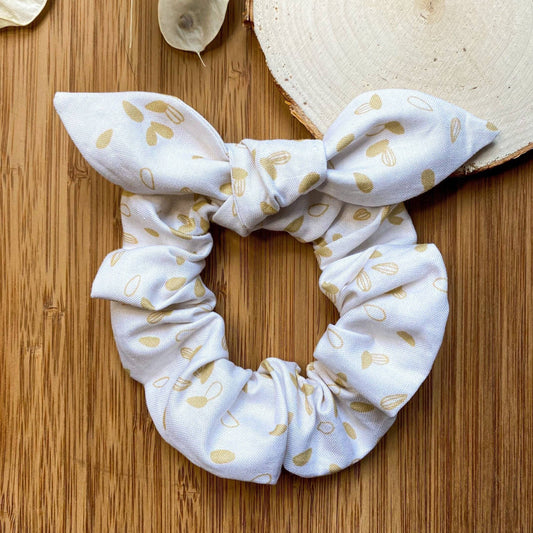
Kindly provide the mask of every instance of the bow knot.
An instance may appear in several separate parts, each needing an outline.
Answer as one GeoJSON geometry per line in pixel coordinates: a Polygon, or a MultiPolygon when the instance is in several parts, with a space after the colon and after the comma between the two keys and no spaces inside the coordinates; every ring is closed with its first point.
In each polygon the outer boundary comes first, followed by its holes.
{"type": "Polygon", "coordinates": [[[298,197],[321,185],[325,181],[327,173],[327,162],[322,140],[310,140],[296,141],[290,140],[260,141],[246,139],[237,144],[226,144],[231,168],[231,189],[236,215],[247,232],[256,228],[269,216],[278,213],[281,209],[294,203],[298,197]]]}

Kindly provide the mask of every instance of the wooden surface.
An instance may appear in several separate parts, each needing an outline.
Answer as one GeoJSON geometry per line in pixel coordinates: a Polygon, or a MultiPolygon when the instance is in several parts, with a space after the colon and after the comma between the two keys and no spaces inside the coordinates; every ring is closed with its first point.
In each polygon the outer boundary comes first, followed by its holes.
{"type": "MultiPolygon", "coordinates": [[[[129,49],[130,6],[128,0],[62,2],[51,0],[42,17],[28,28],[0,31],[0,165],[1,169],[0,374],[0,532],[142,531],[409,532],[532,531],[533,377],[532,246],[533,158],[529,156],[466,180],[450,180],[408,205],[422,241],[436,242],[449,268],[451,314],[443,346],[432,373],[378,447],[358,465],[333,476],[308,481],[284,473],[275,488],[221,480],[193,466],[159,437],[146,410],[142,387],[123,372],[112,336],[107,302],[89,300],[90,284],[105,253],[120,246],[119,190],[87,167],[51,108],[54,91],[147,90],[175,94],[199,110],[230,143],[242,138],[307,137],[307,131],[291,116],[270,76],[253,33],[241,25],[242,3],[232,0],[221,35],[204,55],[205,69],[194,55],[178,52],[165,45],[158,29],[156,1],[134,0],[132,49],[129,49]]],[[[284,235],[259,233],[244,240],[228,231],[215,230],[215,247],[204,278],[218,296],[218,309],[225,318],[232,361],[253,368],[268,354],[296,361],[304,367],[327,323],[336,319],[334,310],[317,288],[317,269],[311,248],[284,235]]]]}
{"type": "Polygon", "coordinates": [[[533,121],[526,118],[533,116],[531,89],[533,82],[533,40],[530,35],[533,22],[533,2],[529,0],[470,0],[466,1],[432,0],[369,0],[355,3],[351,0],[247,0],[249,15],[271,71],[284,94],[292,112],[314,135],[321,136],[355,95],[371,90],[390,88],[410,88],[438,96],[496,124],[501,132],[494,143],[480,152],[461,169],[462,174],[492,167],[518,156],[533,148],[533,121]]]}

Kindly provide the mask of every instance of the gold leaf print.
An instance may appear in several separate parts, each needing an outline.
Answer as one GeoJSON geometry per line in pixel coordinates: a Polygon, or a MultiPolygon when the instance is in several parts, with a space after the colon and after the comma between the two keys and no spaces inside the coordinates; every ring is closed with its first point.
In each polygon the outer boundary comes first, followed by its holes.
{"type": "Polygon", "coordinates": [[[319,217],[326,213],[326,212],[329,208],[329,205],[324,203],[317,203],[308,207],[307,211],[310,216],[315,217],[319,217]]]}
{"type": "Polygon", "coordinates": [[[314,391],[314,387],[311,385],[307,383],[304,383],[301,387],[302,392],[307,396],[311,395],[314,391]]]}
{"type": "Polygon", "coordinates": [[[158,113],[164,113],[170,121],[176,124],[180,124],[185,120],[183,114],[177,109],[175,107],[160,100],[157,100],[145,105],[145,108],[151,111],[158,113]]]}
{"type": "Polygon", "coordinates": [[[159,238],[159,233],[155,230],[151,228],[144,228],[145,231],[150,235],[157,238],[158,236],[159,238]]]}
{"type": "Polygon", "coordinates": [[[372,411],[375,407],[373,405],[366,402],[359,401],[355,401],[350,403],[350,408],[354,411],[363,413],[372,411]]]}
{"type": "Polygon", "coordinates": [[[291,156],[289,152],[285,151],[280,151],[272,154],[264,158],[260,158],[260,163],[274,181],[277,177],[277,172],[276,165],[283,165],[289,162],[291,156]]]}
{"type": "Polygon", "coordinates": [[[299,389],[298,375],[295,372],[295,374],[292,374],[291,372],[290,377],[293,384],[296,388],[298,391],[299,389]]]}
{"type": "Polygon", "coordinates": [[[210,226],[208,220],[202,217],[200,219],[200,227],[204,233],[204,234],[208,232],[210,226]]]}
{"type": "Polygon", "coordinates": [[[162,424],[165,431],[167,429],[166,426],[166,419],[167,407],[165,407],[163,414],[162,420],[162,424]]]}
{"type": "Polygon", "coordinates": [[[433,109],[429,103],[428,103],[424,100],[416,96],[409,96],[407,99],[408,103],[417,108],[421,110],[430,112],[434,110],[433,109]]]}
{"type": "Polygon", "coordinates": [[[428,245],[424,243],[420,244],[418,244],[415,246],[415,250],[418,252],[424,252],[428,249],[428,245]]]}
{"type": "Polygon", "coordinates": [[[363,307],[367,315],[372,319],[376,321],[381,322],[385,320],[387,316],[385,310],[378,306],[373,304],[365,304],[363,307]]]}
{"type": "Polygon", "coordinates": [[[153,336],[147,336],[139,339],[140,343],[147,347],[153,348],[158,346],[160,342],[160,338],[153,336]]]}
{"type": "Polygon", "coordinates": [[[112,267],[116,265],[116,264],[120,259],[124,253],[124,251],[118,251],[113,254],[111,258],[110,263],[112,267]]]}
{"type": "Polygon", "coordinates": [[[246,182],[245,180],[249,173],[244,169],[236,167],[231,169],[231,170],[234,187],[236,196],[240,197],[244,195],[246,186],[246,182]]]}
{"type": "Polygon", "coordinates": [[[407,297],[407,294],[403,287],[398,287],[387,292],[386,294],[390,294],[396,298],[399,299],[403,299],[407,297]]]}
{"type": "Polygon", "coordinates": [[[221,424],[230,429],[238,427],[240,423],[235,417],[228,409],[225,414],[222,416],[220,420],[221,424]]]}
{"type": "Polygon", "coordinates": [[[461,124],[460,120],[456,117],[455,117],[451,120],[450,127],[450,134],[451,142],[454,143],[457,139],[460,133],[461,129],[461,124]]]}
{"type": "Polygon", "coordinates": [[[371,255],[369,259],[375,259],[381,257],[382,257],[382,253],[377,250],[374,250],[374,251],[371,255]]]}
{"type": "Polygon", "coordinates": [[[387,263],[382,263],[372,266],[372,269],[383,274],[392,276],[393,275],[397,274],[399,270],[399,268],[397,264],[393,262],[385,262],[387,263]]]}
{"type": "Polygon", "coordinates": [[[290,412],[288,412],[288,425],[290,425],[293,419],[294,415],[294,413],[290,412]]]}
{"type": "Polygon", "coordinates": [[[354,134],[348,134],[341,138],[338,142],[336,146],[336,148],[337,152],[341,152],[344,149],[350,144],[352,143],[355,138],[354,134]]]}
{"type": "Polygon", "coordinates": [[[177,217],[180,222],[182,222],[182,226],[178,227],[178,231],[182,233],[190,233],[195,229],[196,225],[196,223],[194,219],[185,215],[181,214],[177,216],[177,217]]]}
{"type": "Polygon", "coordinates": [[[415,346],[415,341],[412,335],[404,331],[399,331],[398,330],[397,335],[410,345],[413,347],[415,346]]]}
{"type": "Polygon", "coordinates": [[[265,360],[261,362],[260,366],[264,369],[269,373],[270,373],[274,372],[274,368],[272,366],[269,361],[265,360]]]}
{"type": "Polygon", "coordinates": [[[124,232],[123,235],[123,240],[125,243],[132,244],[137,244],[138,242],[137,238],[133,235],[129,233],[124,232]]]}
{"type": "Polygon", "coordinates": [[[326,246],[320,246],[316,248],[315,248],[314,252],[317,256],[328,257],[332,256],[332,251],[326,246]]]}
{"type": "Polygon", "coordinates": [[[194,289],[194,293],[196,297],[200,298],[204,296],[206,292],[205,286],[203,284],[200,278],[197,278],[195,282],[194,289]]]}
{"type": "Polygon", "coordinates": [[[446,278],[441,277],[434,280],[433,285],[436,289],[442,292],[447,293],[448,291],[447,282],[447,278],[446,278]]]}
{"type": "Polygon", "coordinates": [[[171,139],[174,134],[171,128],[160,123],[156,122],[151,122],[150,126],[146,132],[146,141],[149,146],[155,146],[157,143],[157,135],[167,139],[171,139]]]}
{"type": "Polygon", "coordinates": [[[141,300],[141,307],[147,310],[155,311],[155,307],[153,305],[150,301],[150,300],[144,297],[142,297],[141,300]]]}
{"type": "Polygon", "coordinates": [[[228,347],[225,335],[224,335],[221,340],[221,344],[222,348],[226,351],[228,351],[228,347]]]}
{"type": "Polygon", "coordinates": [[[201,367],[194,372],[193,375],[199,379],[202,384],[203,384],[208,380],[212,373],[214,368],[215,362],[216,361],[213,361],[201,367]]]}
{"type": "Polygon", "coordinates": [[[208,205],[209,205],[209,203],[206,198],[202,196],[196,200],[192,207],[194,211],[198,212],[203,206],[208,205]]]}
{"type": "Polygon", "coordinates": [[[357,116],[368,112],[372,110],[377,110],[382,107],[382,103],[381,99],[378,94],[374,94],[370,99],[370,101],[359,106],[354,112],[357,116]]]}
{"type": "Polygon", "coordinates": [[[365,135],[369,137],[375,136],[381,133],[386,130],[397,135],[400,135],[405,133],[404,129],[400,122],[396,121],[393,121],[382,124],[378,124],[368,133],[365,135]]]}
{"type": "Polygon", "coordinates": [[[360,290],[364,292],[368,292],[371,289],[372,285],[370,278],[366,272],[365,270],[361,270],[358,274],[355,279],[356,283],[360,290]]]}
{"type": "Polygon", "coordinates": [[[396,163],[396,158],[393,151],[389,146],[389,140],[384,139],[370,146],[369,147],[366,152],[367,157],[375,157],[381,154],[381,160],[386,166],[393,167],[396,163]]]}
{"type": "Polygon", "coordinates": [[[172,388],[174,389],[172,390],[179,392],[185,390],[190,386],[192,382],[181,377],[178,377],[172,388]]]}
{"type": "Polygon", "coordinates": [[[182,187],[179,192],[185,194],[189,194],[193,193],[192,189],[191,189],[188,187],[182,187]]]}
{"type": "Polygon", "coordinates": [[[343,422],[343,426],[347,434],[350,438],[350,439],[355,440],[356,438],[356,433],[354,428],[347,422],[343,422]]]}
{"type": "Polygon", "coordinates": [[[336,296],[339,292],[339,288],[333,284],[328,282],[323,282],[325,283],[322,283],[321,287],[324,292],[326,296],[334,302],[336,301],[336,296]]]}
{"type": "Polygon", "coordinates": [[[391,224],[395,225],[399,225],[403,222],[403,218],[398,216],[398,214],[403,212],[404,208],[403,204],[399,204],[388,214],[387,219],[391,224]]]}
{"type": "Polygon", "coordinates": [[[120,211],[122,215],[126,217],[130,217],[131,216],[131,212],[129,207],[127,204],[123,203],[121,203],[120,206],[120,211]]]}
{"type": "Polygon", "coordinates": [[[140,169],[139,173],[140,181],[148,188],[152,190],[155,190],[155,183],[152,171],[149,168],[145,167],[140,169]]]}
{"type": "Polygon", "coordinates": [[[141,281],[141,275],[137,274],[128,281],[125,286],[124,291],[124,295],[128,297],[130,297],[134,295],[138,289],[140,285],[141,281]]]}
{"type": "Polygon", "coordinates": [[[427,169],[422,172],[421,177],[421,181],[425,192],[435,186],[435,174],[433,170],[431,169],[427,169]]]}
{"type": "Polygon", "coordinates": [[[336,464],[333,463],[329,465],[329,472],[332,474],[336,473],[342,470],[340,466],[336,464]]]}
{"type": "Polygon", "coordinates": [[[176,256],[176,263],[181,266],[182,265],[184,264],[185,260],[185,258],[181,256],[176,256]]]}
{"type": "Polygon", "coordinates": [[[209,402],[220,396],[223,390],[223,387],[221,383],[215,380],[209,387],[206,392],[204,396],[195,396],[187,398],[187,403],[196,408],[202,408],[209,402]]]}
{"type": "Polygon", "coordinates": [[[486,128],[492,131],[498,131],[498,127],[493,123],[491,122],[487,122],[486,124],[486,128]]]}
{"type": "Polygon", "coordinates": [[[96,147],[99,149],[103,149],[107,147],[110,143],[113,133],[113,129],[109,129],[105,131],[97,138],[96,143],[96,147]]]}
{"type": "Polygon", "coordinates": [[[389,395],[381,399],[380,404],[383,409],[388,410],[392,410],[404,403],[407,398],[407,394],[392,394],[394,395],[389,395]]]}
{"type": "Polygon", "coordinates": [[[202,347],[202,345],[201,345],[193,349],[189,347],[185,347],[181,348],[180,353],[182,357],[188,360],[191,360],[194,356],[202,347]]]}
{"type": "Polygon", "coordinates": [[[232,187],[230,182],[229,182],[221,185],[219,189],[223,194],[227,195],[231,195],[232,193],[232,187]]]}
{"type": "Polygon", "coordinates": [[[353,215],[353,219],[359,221],[365,221],[371,218],[371,214],[368,210],[364,208],[359,208],[361,209],[357,209],[353,215]]]}
{"type": "Polygon", "coordinates": [[[269,434],[273,436],[279,436],[286,432],[286,431],[288,427],[286,424],[277,424],[276,426],[269,434]]]}
{"type": "Polygon", "coordinates": [[[165,284],[165,288],[170,291],[175,291],[179,289],[184,286],[186,282],[186,278],[184,277],[173,277],[169,279],[168,279],[165,284]]]}
{"type": "Polygon", "coordinates": [[[184,329],[177,332],[175,338],[176,342],[181,342],[183,339],[183,337],[187,337],[196,331],[193,329],[184,329]]]}
{"type": "Polygon", "coordinates": [[[320,181],[320,173],[312,172],[307,174],[299,184],[298,193],[303,194],[308,191],[320,181]]]}
{"type": "Polygon", "coordinates": [[[260,474],[254,477],[251,481],[260,484],[269,484],[272,482],[272,478],[271,474],[266,473],[264,474],[260,474]]]}
{"type": "Polygon", "coordinates": [[[170,379],[168,376],[164,376],[154,381],[152,384],[155,388],[160,388],[164,387],[169,380],[170,379]]]}
{"type": "Polygon", "coordinates": [[[131,192],[132,191],[123,190],[122,192],[122,196],[127,197],[131,197],[135,196],[135,193],[131,192]]]}
{"type": "Polygon", "coordinates": [[[336,377],[335,382],[339,387],[343,388],[347,388],[347,375],[344,373],[340,372],[336,374],[337,378],[336,377]]]}
{"type": "Polygon", "coordinates": [[[162,311],[155,311],[151,313],[147,316],[147,322],[151,324],[156,324],[160,322],[165,316],[169,316],[173,312],[171,311],[164,311],[160,310],[162,311]]]}
{"type": "Polygon", "coordinates": [[[342,234],[338,233],[334,233],[336,234],[333,234],[332,239],[334,241],[338,240],[342,238],[342,234]]]}
{"type": "Polygon", "coordinates": [[[373,184],[370,178],[364,174],[358,173],[353,173],[354,178],[357,186],[361,192],[366,193],[370,193],[373,189],[373,184]]]}
{"type": "Polygon", "coordinates": [[[292,233],[299,231],[303,223],[304,217],[303,215],[294,220],[289,224],[286,226],[285,231],[292,233]]]}
{"type": "Polygon", "coordinates": [[[389,357],[383,354],[373,354],[365,350],[361,356],[362,365],[362,369],[367,369],[373,364],[380,365],[384,365],[389,363],[389,357]]]}
{"type": "Polygon", "coordinates": [[[303,452],[293,457],[293,463],[297,466],[301,467],[308,463],[312,455],[312,448],[309,448],[303,452]]]}
{"type": "Polygon", "coordinates": [[[125,100],[122,102],[123,108],[124,110],[130,119],[136,122],[141,122],[145,119],[142,113],[136,106],[125,100]]]}
{"type": "Polygon", "coordinates": [[[330,344],[333,348],[338,349],[342,348],[344,344],[344,342],[341,336],[335,331],[330,327],[328,327],[327,330],[327,337],[330,344]]]}
{"type": "Polygon", "coordinates": [[[220,450],[215,450],[210,453],[211,461],[217,464],[224,464],[229,463],[235,460],[235,453],[229,450],[218,449],[220,450]]]}
{"type": "Polygon", "coordinates": [[[275,214],[279,211],[267,202],[261,202],[260,205],[262,212],[267,215],[271,215],[275,214]]]}
{"type": "Polygon", "coordinates": [[[317,430],[326,435],[330,434],[334,431],[335,427],[333,423],[326,421],[325,421],[318,423],[317,430]]]}

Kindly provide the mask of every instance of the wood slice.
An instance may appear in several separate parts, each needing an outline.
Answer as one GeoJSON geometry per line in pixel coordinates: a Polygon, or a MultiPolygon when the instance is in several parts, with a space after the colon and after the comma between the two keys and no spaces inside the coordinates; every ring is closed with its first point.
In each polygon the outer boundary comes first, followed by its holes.
{"type": "Polygon", "coordinates": [[[462,174],[489,168],[521,155],[533,147],[533,39],[531,35],[533,24],[533,3],[529,0],[472,0],[468,1],[420,0],[371,0],[358,2],[346,0],[254,0],[248,0],[247,20],[253,20],[254,29],[267,61],[269,68],[287,99],[292,112],[316,137],[320,138],[342,109],[356,96],[365,91],[387,88],[411,88],[438,96],[496,124],[502,133],[493,144],[479,153],[460,170],[462,174]]]}

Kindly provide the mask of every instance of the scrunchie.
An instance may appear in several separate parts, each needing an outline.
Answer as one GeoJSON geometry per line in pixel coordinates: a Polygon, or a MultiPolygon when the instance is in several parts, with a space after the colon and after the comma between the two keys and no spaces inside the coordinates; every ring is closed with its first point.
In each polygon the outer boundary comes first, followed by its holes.
{"type": "Polygon", "coordinates": [[[217,476],[261,483],[276,483],[282,467],[302,477],[314,477],[344,469],[366,455],[392,424],[399,409],[411,398],[429,372],[441,343],[448,313],[446,271],[439,251],[433,244],[417,244],[412,222],[401,202],[433,187],[494,138],[496,127],[451,104],[417,91],[383,90],[358,96],[330,127],[322,140],[248,140],[227,145],[201,115],[176,98],[152,93],[56,94],[55,106],[69,133],[86,160],[103,176],[126,189],[122,197],[123,248],[106,256],[94,281],[92,296],[111,300],[112,324],[122,364],[145,387],[148,409],[161,436],[196,464],[217,476]],[[212,247],[211,221],[245,236],[257,228],[288,232],[301,241],[312,242],[321,269],[320,288],[340,312],[338,323],[329,326],[317,346],[304,378],[295,362],[266,358],[256,372],[235,366],[228,358],[223,319],[213,311],[216,297],[199,278],[212,247]]]}

